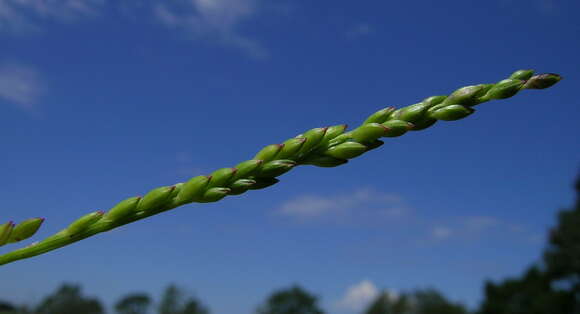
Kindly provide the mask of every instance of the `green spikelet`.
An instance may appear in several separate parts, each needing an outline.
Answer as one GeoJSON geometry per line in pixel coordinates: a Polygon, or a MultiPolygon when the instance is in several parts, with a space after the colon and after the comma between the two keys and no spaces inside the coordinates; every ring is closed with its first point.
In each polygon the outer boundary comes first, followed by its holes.
{"type": "Polygon", "coordinates": [[[397,137],[402,135],[413,128],[413,124],[410,123],[405,121],[399,120],[390,120],[386,122],[382,124],[382,125],[386,127],[387,129],[384,136],[387,137],[397,137]]]}
{"type": "Polygon", "coordinates": [[[474,112],[474,110],[470,108],[466,107],[462,105],[451,105],[439,109],[431,113],[429,116],[438,120],[451,121],[458,120],[466,117],[474,112]]]}
{"type": "Polygon", "coordinates": [[[389,130],[386,126],[378,123],[368,123],[363,125],[352,131],[351,138],[358,142],[363,143],[367,143],[372,142],[381,137],[385,135],[389,130]]]}
{"type": "Polygon", "coordinates": [[[173,186],[163,186],[165,187],[160,187],[152,190],[147,193],[139,202],[136,208],[136,212],[144,212],[153,211],[158,209],[163,206],[167,202],[173,191],[177,187],[173,186]]]}
{"type": "Polygon", "coordinates": [[[364,153],[368,149],[365,145],[355,142],[346,142],[332,147],[327,150],[326,154],[331,157],[338,159],[349,159],[354,158],[364,153]]]}
{"type": "Polygon", "coordinates": [[[265,147],[255,155],[253,159],[260,160],[266,162],[270,161],[274,159],[278,153],[285,146],[282,144],[273,144],[265,147]]]}
{"type": "Polygon", "coordinates": [[[263,165],[257,177],[276,177],[281,175],[287,172],[297,165],[293,160],[274,160],[263,165]]]}
{"type": "Polygon", "coordinates": [[[229,195],[239,195],[245,192],[251,188],[252,186],[256,184],[256,181],[252,179],[241,179],[234,181],[230,186],[231,192],[230,190],[229,195]]]}
{"type": "Polygon", "coordinates": [[[14,227],[14,223],[11,221],[4,224],[0,225],[0,246],[7,244],[11,234],[14,227]]]}
{"type": "Polygon", "coordinates": [[[205,188],[208,184],[211,177],[205,176],[196,176],[184,184],[181,190],[177,196],[175,202],[178,204],[183,204],[192,202],[196,200],[202,199],[203,195],[205,192],[205,188]]]}
{"type": "Polygon", "coordinates": [[[40,227],[44,221],[44,218],[31,218],[21,222],[14,227],[8,239],[8,243],[12,243],[21,241],[27,239],[35,234],[40,227]]]}
{"type": "Polygon", "coordinates": [[[66,231],[69,236],[73,236],[82,232],[86,230],[90,226],[101,219],[105,213],[102,211],[96,211],[83,216],[72,223],[66,228],[66,231]]]}
{"type": "Polygon", "coordinates": [[[204,194],[201,200],[197,201],[201,203],[215,202],[220,200],[226,196],[231,190],[232,189],[220,187],[215,187],[207,190],[204,194]]]}
{"type": "Polygon", "coordinates": [[[136,208],[141,197],[132,197],[124,200],[120,202],[107,212],[104,217],[107,221],[114,222],[118,222],[122,219],[136,212],[136,208]]]}

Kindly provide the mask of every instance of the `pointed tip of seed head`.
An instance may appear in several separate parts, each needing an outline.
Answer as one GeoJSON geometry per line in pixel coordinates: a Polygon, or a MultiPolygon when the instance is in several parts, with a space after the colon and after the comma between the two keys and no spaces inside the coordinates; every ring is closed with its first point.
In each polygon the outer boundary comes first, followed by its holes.
{"type": "Polygon", "coordinates": [[[237,168],[233,167],[230,168],[232,172],[232,174],[234,174],[239,170],[237,168]]]}
{"type": "Polygon", "coordinates": [[[286,145],[283,143],[279,144],[274,144],[277,145],[279,149],[281,149],[286,145]]]}
{"type": "Polygon", "coordinates": [[[97,210],[95,213],[99,215],[103,215],[106,213],[102,210],[97,210]]]}
{"type": "Polygon", "coordinates": [[[173,185],[169,187],[169,191],[171,191],[175,190],[176,186],[177,185],[173,185]]]}
{"type": "Polygon", "coordinates": [[[264,160],[260,159],[257,159],[256,162],[259,166],[260,165],[264,163],[264,160]]]}
{"type": "Polygon", "coordinates": [[[209,180],[211,180],[213,176],[212,175],[208,175],[205,177],[209,180]]]}

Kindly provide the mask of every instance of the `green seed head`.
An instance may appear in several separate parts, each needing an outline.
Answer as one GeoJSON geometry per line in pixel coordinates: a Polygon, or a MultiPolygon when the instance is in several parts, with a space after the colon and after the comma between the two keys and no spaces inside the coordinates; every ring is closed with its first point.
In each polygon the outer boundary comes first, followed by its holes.
{"type": "Polygon", "coordinates": [[[90,226],[101,219],[105,213],[101,211],[96,211],[83,216],[72,223],[66,228],[66,232],[71,236],[73,236],[82,232],[90,226]]]}
{"type": "Polygon", "coordinates": [[[520,91],[520,90],[524,84],[524,81],[516,79],[506,79],[499,82],[492,87],[485,95],[480,98],[483,100],[498,99],[502,99],[511,97],[520,91]]]}
{"type": "Polygon", "coordinates": [[[283,147],[276,157],[278,159],[291,159],[295,158],[300,149],[306,140],[306,138],[291,138],[283,143],[283,147]]]}
{"type": "Polygon", "coordinates": [[[207,190],[204,194],[202,198],[199,202],[202,203],[215,202],[220,200],[226,196],[230,191],[230,189],[229,188],[219,187],[215,187],[207,190]]]}
{"type": "Polygon", "coordinates": [[[470,108],[460,105],[451,105],[439,109],[431,113],[430,116],[435,119],[449,121],[458,120],[466,117],[474,112],[474,109],[470,108]]]}
{"type": "Polygon", "coordinates": [[[529,79],[533,76],[534,72],[534,70],[529,69],[527,70],[520,70],[516,71],[510,75],[510,79],[524,80],[528,80],[529,79]]]}
{"type": "Polygon", "coordinates": [[[255,178],[256,183],[250,187],[250,190],[257,190],[266,188],[275,184],[279,182],[279,180],[275,178],[269,177],[266,177],[262,178],[255,178]]]}
{"type": "Polygon", "coordinates": [[[534,76],[533,76],[524,84],[523,88],[526,89],[544,89],[549,87],[559,82],[562,78],[560,75],[556,74],[549,73],[547,74],[542,74],[534,76]]]}
{"type": "Polygon", "coordinates": [[[381,124],[377,123],[368,123],[359,127],[351,132],[351,138],[358,142],[363,143],[372,142],[381,137],[389,130],[381,124]]]}
{"type": "Polygon", "coordinates": [[[10,235],[14,227],[14,223],[11,221],[7,222],[7,223],[0,225],[0,246],[2,246],[9,242],[8,241],[10,237],[10,235]]]}
{"type": "Polygon", "coordinates": [[[481,96],[488,90],[492,87],[490,84],[482,84],[478,85],[475,85],[463,87],[455,91],[441,103],[445,106],[447,105],[458,104],[466,106],[472,106],[480,103],[481,102],[477,99],[481,96]]]}
{"type": "Polygon", "coordinates": [[[417,131],[425,129],[431,126],[437,122],[437,119],[432,118],[429,112],[422,117],[424,118],[414,121],[413,124],[414,125],[411,129],[411,131],[417,131]]]}
{"type": "Polygon", "coordinates": [[[230,186],[231,192],[230,190],[229,195],[238,195],[243,193],[250,189],[255,183],[256,185],[256,181],[252,179],[241,179],[234,181],[230,186]]]}
{"type": "Polygon", "coordinates": [[[281,175],[287,172],[297,165],[293,160],[275,160],[264,164],[260,170],[260,172],[255,176],[260,177],[276,177],[281,175]]]}
{"type": "Polygon", "coordinates": [[[448,97],[446,96],[433,96],[426,98],[421,102],[427,105],[428,107],[432,107],[441,103],[448,97]]]}
{"type": "Polygon", "coordinates": [[[172,193],[176,186],[165,186],[163,187],[156,188],[150,191],[140,200],[138,205],[136,209],[137,212],[146,212],[155,210],[161,208],[168,200],[172,194],[172,193]]]}
{"type": "Polygon", "coordinates": [[[408,122],[400,120],[390,120],[382,124],[384,126],[387,128],[386,135],[385,133],[384,137],[397,137],[402,135],[406,133],[407,131],[412,129],[414,125],[408,122]]]}
{"type": "Polygon", "coordinates": [[[176,198],[176,202],[179,204],[184,204],[192,202],[202,198],[204,191],[205,193],[205,188],[209,182],[211,177],[205,176],[196,176],[184,184],[181,189],[176,198]]]}
{"type": "Polygon", "coordinates": [[[391,115],[395,110],[395,108],[393,107],[389,107],[382,109],[369,116],[363,123],[363,124],[372,123],[382,123],[386,121],[391,115]]]}
{"type": "Polygon", "coordinates": [[[318,151],[323,151],[328,148],[330,142],[335,140],[338,137],[343,135],[348,126],[345,124],[341,124],[343,125],[338,125],[332,126],[327,128],[323,138],[317,146],[319,147],[315,150],[318,151]]]}
{"type": "Polygon", "coordinates": [[[138,204],[142,197],[131,197],[120,202],[107,212],[104,217],[107,221],[114,222],[118,222],[122,219],[132,214],[136,213],[136,209],[138,204]]]}
{"type": "Polygon", "coordinates": [[[206,188],[219,187],[225,186],[232,178],[237,171],[237,168],[222,168],[215,171],[210,175],[211,179],[206,188]]]}
{"type": "Polygon", "coordinates": [[[240,163],[234,167],[238,170],[237,171],[232,178],[232,182],[233,181],[237,180],[241,178],[246,178],[252,176],[258,171],[260,166],[263,164],[263,160],[258,160],[252,159],[240,163]]]}
{"type": "Polygon", "coordinates": [[[414,123],[419,120],[420,120],[424,117],[427,110],[430,106],[429,103],[425,103],[421,102],[398,110],[391,116],[395,119],[409,122],[414,123]]]}
{"type": "Polygon", "coordinates": [[[309,158],[303,161],[304,164],[313,165],[321,167],[334,167],[342,165],[348,162],[348,160],[344,159],[337,158],[325,155],[312,155],[314,156],[309,156],[309,158]]]}
{"type": "Polygon", "coordinates": [[[31,218],[21,222],[14,227],[8,239],[8,243],[18,242],[26,239],[30,237],[35,234],[40,227],[44,221],[44,218],[31,218]]]}
{"type": "Polygon", "coordinates": [[[346,142],[332,147],[327,150],[326,155],[333,157],[337,159],[350,159],[358,156],[362,154],[367,150],[367,146],[356,142],[346,142]]]}
{"type": "Polygon", "coordinates": [[[302,136],[298,136],[306,138],[305,142],[302,146],[299,152],[299,158],[310,152],[312,150],[321,142],[325,135],[328,128],[315,128],[305,132],[302,136]]]}
{"type": "Polygon", "coordinates": [[[264,160],[262,161],[267,162],[273,160],[274,160],[279,151],[283,148],[284,144],[273,144],[265,147],[259,152],[255,155],[253,159],[258,160],[264,160]]]}

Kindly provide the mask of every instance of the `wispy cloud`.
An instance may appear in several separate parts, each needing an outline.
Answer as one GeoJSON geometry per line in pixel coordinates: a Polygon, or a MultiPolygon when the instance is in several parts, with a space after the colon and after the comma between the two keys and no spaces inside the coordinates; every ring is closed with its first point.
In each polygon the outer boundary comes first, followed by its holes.
{"type": "Polygon", "coordinates": [[[214,40],[223,44],[239,48],[254,58],[264,58],[268,57],[268,52],[259,42],[243,35],[239,31],[239,26],[244,22],[248,20],[255,15],[258,10],[258,0],[187,0],[184,5],[178,6],[175,5],[171,6],[159,3],[154,7],[154,12],[159,21],[168,27],[182,30],[187,32],[194,38],[198,38],[214,40]]]}
{"type": "Polygon", "coordinates": [[[478,237],[484,234],[490,235],[494,232],[520,233],[523,228],[520,226],[506,223],[495,217],[485,216],[466,216],[464,217],[459,217],[456,219],[443,224],[437,223],[430,228],[430,239],[438,242],[458,238],[464,239],[469,238],[478,237]]]}
{"type": "Polygon", "coordinates": [[[45,90],[45,86],[37,70],[30,66],[16,63],[6,63],[4,64],[0,64],[0,99],[15,105],[26,111],[33,113],[37,111],[36,103],[45,90]]]}
{"type": "Polygon", "coordinates": [[[30,0],[2,0],[0,3],[0,31],[20,32],[23,31],[36,31],[41,29],[38,23],[41,20],[54,20],[64,22],[70,22],[82,17],[93,16],[97,14],[99,8],[104,2],[104,0],[70,0],[52,1],[30,0]]]}
{"type": "Polygon", "coordinates": [[[354,26],[347,30],[345,34],[348,39],[353,39],[368,35],[372,33],[373,29],[370,24],[362,23],[354,26]]]}
{"type": "Polygon", "coordinates": [[[311,195],[302,195],[285,202],[278,208],[277,213],[281,215],[290,217],[301,220],[310,220],[326,216],[345,218],[364,218],[369,215],[375,218],[380,216],[385,218],[402,216],[410,211],[409,207],[405,205],[401,198],[396,195],[383,193],[369,188],[364,188],[348,193],[335,196],[311,195]]]}

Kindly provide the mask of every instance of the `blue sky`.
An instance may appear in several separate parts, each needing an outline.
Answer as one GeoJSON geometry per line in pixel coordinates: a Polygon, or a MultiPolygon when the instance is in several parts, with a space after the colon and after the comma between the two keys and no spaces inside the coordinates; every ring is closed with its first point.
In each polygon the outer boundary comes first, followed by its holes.
{"type": "MultiPolygon", "coordinates": [[[[99,296],[109,305],[125,292],[144,291],[156,295],[171,281],[201,298],[216,314],[251,313],[271,291],[297,283],[319,296],[328,313],[356,314],[383,288],[394,293],[433,286],[453,299],[475,307],[481,299],[483,280],[516,275],[540,256],[547,228],[554,224],[556,211],[573,203],[572,183],[578,173],[580,147],[578,138],[580,48],[580,4],[573,0],[402,2],[375,1],[155,0],[130,1],[92,0],[47,1],[31,0],[1,0],[0,5],[0,101],[3,220],[19,220],[39,216],[48,218],[33,242],[64,228],[73,219],[92,210],[105,210],[121,199],[247,160],[264,145],[281,142],[312,127],[346,123],[354,126],[374,111],[390,105],[405,106],[432,95],[447,94],[460,86],[501,80],[517,69],[527,68],[563,74],[565,80],[545,91],[525,91],[511,99],[482,104],[473,116],[460,121],[439,123],[430,129],[387,140],[384,146],[335,169],[300,167],[283,176],[280,185],[210,204],[192,204],[32,259],[1,267],[0,299],[34,303],[63,281],[82,283],[87,294],[99,296]]],[[[13,245],[1,248],[0,253],[14,249],[13,245]]]]}

